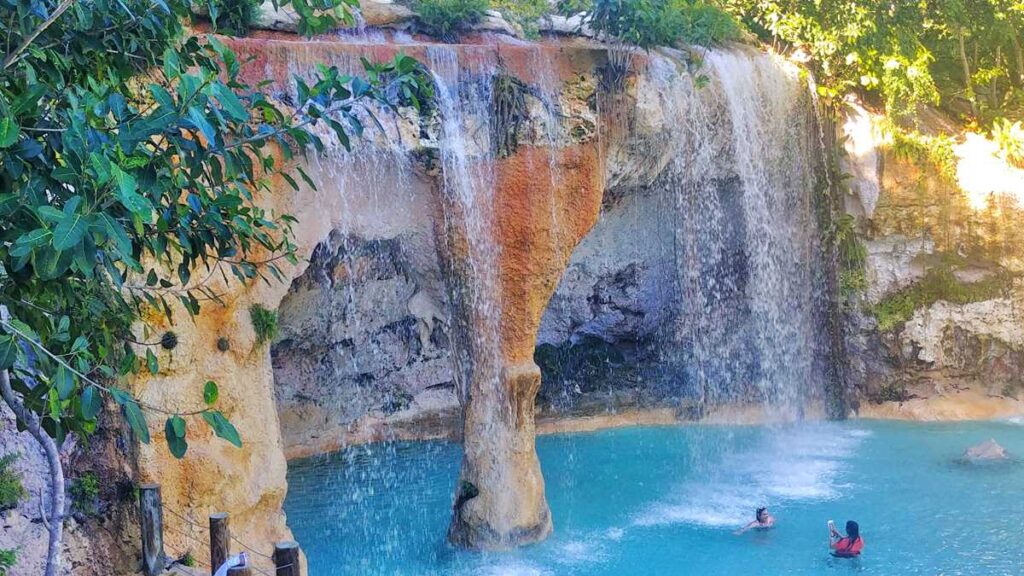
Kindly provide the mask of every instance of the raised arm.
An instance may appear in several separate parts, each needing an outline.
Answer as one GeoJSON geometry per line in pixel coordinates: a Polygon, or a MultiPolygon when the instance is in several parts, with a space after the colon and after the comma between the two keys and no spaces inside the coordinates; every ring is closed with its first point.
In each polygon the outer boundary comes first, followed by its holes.
{"type": "Polygon", "coordinates": [[[756,526],[759,523],[756,521],[752,521],[740,529],[734,531],[734,535],[738,535],[742,534],[756,526]]]}

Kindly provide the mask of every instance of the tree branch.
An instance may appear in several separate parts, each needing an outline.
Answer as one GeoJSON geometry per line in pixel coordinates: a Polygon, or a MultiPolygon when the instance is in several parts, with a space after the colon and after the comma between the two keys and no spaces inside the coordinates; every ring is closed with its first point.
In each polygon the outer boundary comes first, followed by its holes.
{"type": "MultiPolygon", "coordinates": [[[[52,352],[40,343],[33,339],[6,320],[0,319],[0,324],[6,329],[19,336],[73,374],[79,377],[82,382],[110,395],[114,396],[113,390],[93,380],[73,367],[57,355],[52,352]]],[[[210,411],[206,408],[187,411],[172,411],[147,403],[132,394],[132,399],[141,408],[153,412],[170,416],[196,416],[210,411]]]]}
{"type": "MultiPolygon", "coordinates": [[[[0,395],[13,412],[16,418],[24,423],[28,431],[44,451],[51,477],[50,492],[50,511],[48,523],[44,513],[43,518],[47,525],[49,536],[45,576],[55,576],[60,572],[62,536],[65,501],[64,475],[56,442],[43,430],[38,415],[27,409],[11,387],[9,372],[3,369],[0,373],[0,395]]],[[[0,306],[0,319],[6,321],[8,313],[5,306],[0,306]]]]}
{"type": "Polygon", "coordinates": [[[16,61],[17,57],[28,48],[28,47],[37,37],[57,20],[76,0],[63,0],[50,17],[45,20],[40,26],[27,37],[22,42],[19,46],[3,60],[2,70],[5,70],[16,61]]]}

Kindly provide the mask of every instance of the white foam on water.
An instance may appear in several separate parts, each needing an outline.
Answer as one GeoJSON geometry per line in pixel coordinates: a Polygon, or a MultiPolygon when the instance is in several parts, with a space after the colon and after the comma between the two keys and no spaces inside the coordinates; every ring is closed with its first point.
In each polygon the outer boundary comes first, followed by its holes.
{"type": "Polygon", "coordinates": [[[570,565],[600,562],[607,558],[607,554],[599,540],[595,538],[584,540],[572,540],[560,545],[558,548],[559,553],[556,560],[559,564],[570,565]]]}
{"type": "Polygon", "coordinates": [[[721,462],[709,464],[710,473],[685,482],[668,498],[653,504],[634,517],[634,526],[652,526],[674,524],[691,524],[710,527],[737,527],[750,518],[752,508],[759,506],[781,507],[791,502],[831,500],[838,497],[846,485],[840,481],[845,461],[855,452],[864,434],[854,435],[834,427],[813,425],[768,431],[753,444],[724,455],[721,462]]]}
{"type": "Polygon", "coordinates": [[[529,563],[525,563],[517,560],[503,562],[498,565],[486,566],[473,569],[467,573],[483,576],[548,576],[554,574],[551,571],[529,563]]]}

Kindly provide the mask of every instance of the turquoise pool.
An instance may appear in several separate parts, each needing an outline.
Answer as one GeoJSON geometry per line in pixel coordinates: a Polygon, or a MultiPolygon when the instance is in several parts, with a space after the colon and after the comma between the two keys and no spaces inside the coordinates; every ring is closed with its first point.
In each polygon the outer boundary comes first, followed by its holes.
{"type": "Polygon", "coordinates": [[[1024,425],[1015,422],[926,424],[856,421],[842,424],[812,423],[781,427],[680,427],[624,429],[537,439],[556,531],[546,542],[509,553],[473,553],[450,549],[443,541],[460,457],[459,445],[439,442],[378,444],[290,464],[286,510],[290,525],[309,558],[310,576],[359,574],[628,575],[669,574],[718,575],[755,574],[1024,575],[1024,467],[1016,462],[972,467],[956,461],[966,447],[992,437],[1014,454],[1024,455],[1024,425]],[[849,518],[859,520],[866,545],[864,557],[856,560],[836,560],[827,555],[825,522],[831,517],[840,527],[849,518]],[[779,523],[773,531],[734,536],[732,530],[749,520],[756,505],[767,504],[779,523]]]}

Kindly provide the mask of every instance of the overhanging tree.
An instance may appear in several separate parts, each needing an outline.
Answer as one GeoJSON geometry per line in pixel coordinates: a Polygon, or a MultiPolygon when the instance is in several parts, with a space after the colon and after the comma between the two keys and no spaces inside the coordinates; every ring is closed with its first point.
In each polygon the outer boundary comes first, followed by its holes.
{"type": "MultiPolygon", "coordinates": [[[[175,300],[189,314],[198,314],[203,303],[219,299],[206,283],[211,274],[231,274],[242,282],[280,277],[279,262],[296,260],[289,215],[267,213],[258,203],[276,175],[298,189],[297,176],[314,186],[301,168],[284,165],[294,154],[324,148],[323,140],[307,128],[325,122],[344,146],[364,130],[357,110],[366,100],[387,106],[392,96],[414,102],[424,88],[417,62],[401,55],[385,65],[366,62],[367,81],[322,66],[314,84],[297,81],[298,91],[287,108],[239,77],[243,62],[216,37],[197,38],[183,25],[190,13],[188,0],[0,0],[0,17],[5,25],[3,53],[0,57],[0,317],[0,394],[16,415],[19,428],[28,430],[45,450],[52,475],[47,575],[58,571],[64,491],[58,447],[70,434],[85,437],[95,431],[105,396],[117,403],[139,441],[150,442],[146,414],[164,419],[169,450],[177,457],[185,456],[189,425],[209,425],[219,437],[241,446],[241,436],[217,407],[217,383],[207,383],[203,398],[181,400],[192,409],[146,405],[118,383],[128,374],[160,370],[152,342],[137,342],[131,328],[146,314],[172,315],[175,300]]],[[[357,0],[291,0],[306,33],[316,33],[350,18],[357,0]]]]}

